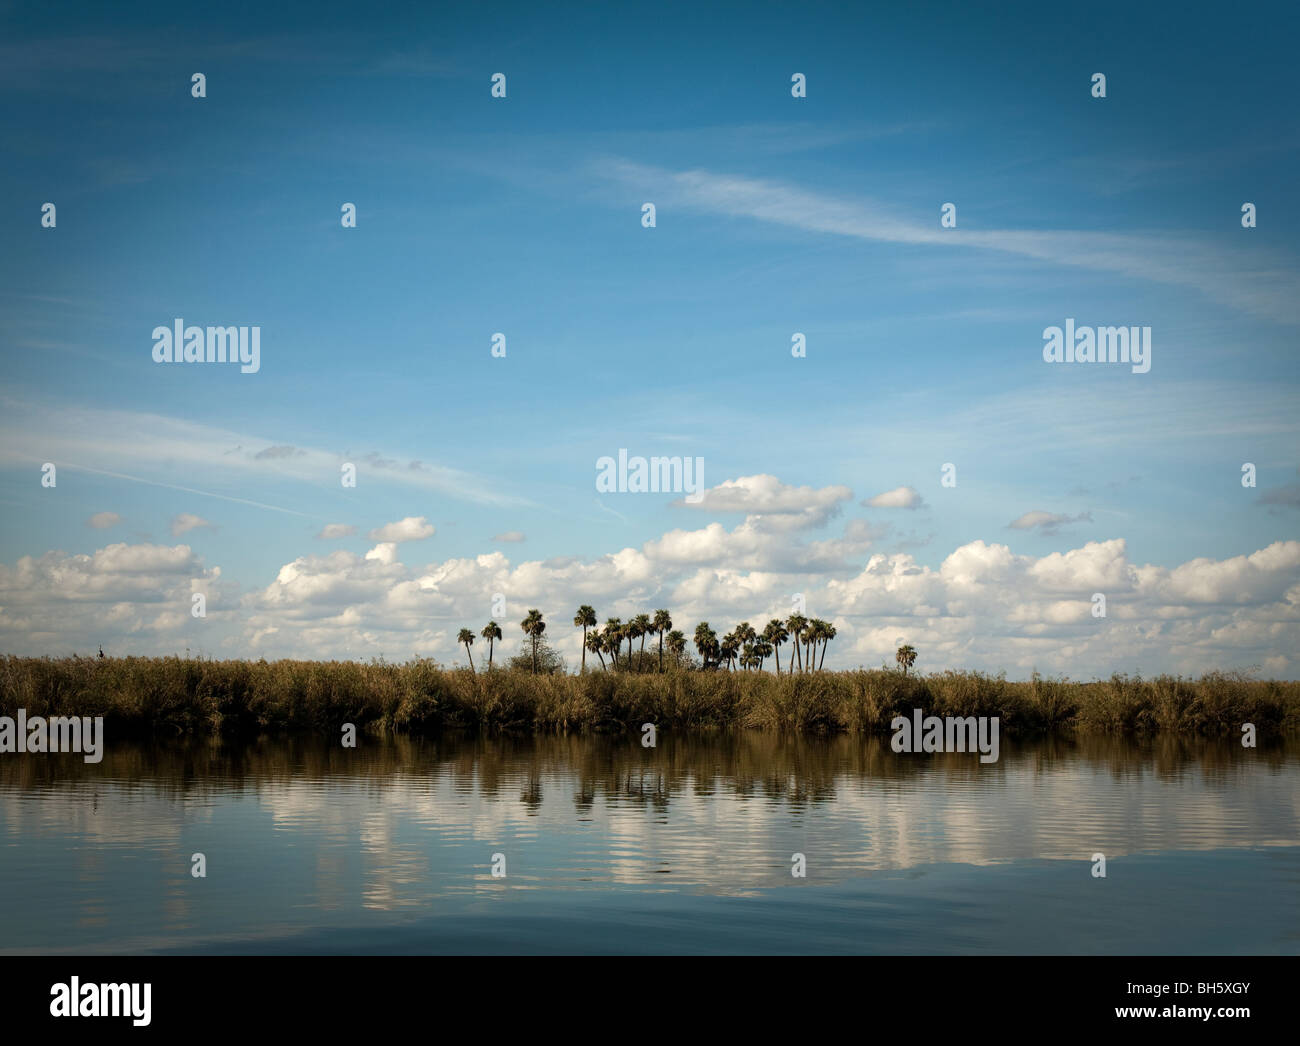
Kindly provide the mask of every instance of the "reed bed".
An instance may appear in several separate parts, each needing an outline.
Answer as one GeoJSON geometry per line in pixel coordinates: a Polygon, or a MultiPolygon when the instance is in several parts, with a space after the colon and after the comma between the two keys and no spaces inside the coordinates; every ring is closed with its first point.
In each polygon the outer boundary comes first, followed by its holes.
{"type": "Polygon", "coordinates": [[[659,730],[755,729],[786,732],[887,734],[892,719],[918,708],[930,716],[998,716],[1003,733],[1017,735],[1052,733],[1239,735],[1243,723],[1254,723],[1261,737],[1300,731],[1300,684],[1216,671],[1196,678],[1116,676],[1087,682],[1040,678],[1020,682],[978,672],[945,672],[920,676],[884,670],[838,671],[776,676],[767,672],[670,671],[664,674],[590,671],[584,675],[539,675],[511,670],[484,672],[444,668],[429,660],[394,663],[218,660],[181,658],[26,658],[0,657],[0,714],[104,716],[116,731],[169,734],[265,732],[337,733],[346,722],[360,729],[420,734],[456,729],[552,733],[623,731],[653,722],[659,730]]]}

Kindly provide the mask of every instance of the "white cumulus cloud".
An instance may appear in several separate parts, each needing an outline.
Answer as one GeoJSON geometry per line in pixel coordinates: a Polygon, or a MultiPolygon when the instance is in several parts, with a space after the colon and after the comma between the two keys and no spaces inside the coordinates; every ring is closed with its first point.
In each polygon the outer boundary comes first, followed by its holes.
{"type": "Polygon", "coordinates": [[[884,508],[896,508],[912,510],[924,507],[923,497],[912,486],[902,486],[880,493],[862,502],[865,507],[884,508]]]}
{"type": "Polygon", "coordinates": [[[171,520],[170,530],[173,537],[178,537],[197,529],[215,529],[213,524],[199,516],[191,513],[180,513],[171,520]]]}
{"type": "Polygon", "coordinates": [[[396,543],[426,539],[434,535],[435,527],[423,516],[410,516],[372,530],[367,534],[370,540],[386,543],[396,543]]]}

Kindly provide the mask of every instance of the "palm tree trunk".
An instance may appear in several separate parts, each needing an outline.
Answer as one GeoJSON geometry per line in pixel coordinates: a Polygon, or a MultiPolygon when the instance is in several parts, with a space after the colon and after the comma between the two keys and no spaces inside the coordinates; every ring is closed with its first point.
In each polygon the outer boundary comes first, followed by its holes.
{"type": "Polygon", "coordinates": [[[489,660],[488,664],[489,670],[492,666],[493,648],[493,640],[489,637],[489,660]]]}
{"type": "Polygon", "coordinates": [[[535,633],[532,637],[532,670],[533,674],[536,674],[537,663],[536,656],[536,649],[537,639],[535,633]]]}
{"type": "Polygon", "coordinates": [[[774,649],[776,668],[776,673],[779,677],[780,673],[779,652],[779,646],[774,643],[774,649]]]}
{"type": "Polygon", "coordinates": [[[472,673],[475,671],[470,650],[469,644],[465,644],[468,658],[472,673]]]}
{"type": "Polygon", "coordinates": [[[597,655],[600,660],[602,666],[602,670],[606,669],[605,663],[603,659],[603,656],[599,650],[596,650],[597,655]]]}
{"type": "Polygon", "coordinates": [[[823,642],[821,658],[819,662],[818,669],[820,671],[824,665],[825,654],[828,646],[829,640],[824,640],[823,642]]]}
{"type": "Polygon", "coordinates": [[[581,659],[581,671],[585,672],[585,662],[586,644],[587,626],[583,625],[583,639],[581,659]]]}
{"type": "Polygon", "coordinates": [[[663,632],[661,629],[658,634],[659,646],[659,671],[662,675],[663,659],[663,632]]]}

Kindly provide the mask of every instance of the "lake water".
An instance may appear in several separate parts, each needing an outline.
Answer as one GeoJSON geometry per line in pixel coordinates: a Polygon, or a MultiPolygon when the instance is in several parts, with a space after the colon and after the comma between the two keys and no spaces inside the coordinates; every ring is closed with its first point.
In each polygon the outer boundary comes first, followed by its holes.
{"type": "Polygon", "coordinates": [[[1167,739],[1145,744],[1106,738],[1003,744],[999,763],[981,766],[976,755],[898,755],[880,740],[742,734],[679,740],[662,737],[654,750],[631,738],[363,740],[356,750],[303,741],[114,746],[96,766],[76,756],[0,755],[0,951],[96,953],[784,952],[789,953],[1300,953],[1300,745],[1241,746],[1167,739]],[[206,878],[191,876],[194,853],[206,855],[206,878]],[[806,858],[806,879],[790,874],[795,853],[806,858]],[[1106,856],[1106,878],[1092,876],[1094,853],[1106,856]],[[504,855],[505,877],[492,876],[494,853],[504,855]]]}

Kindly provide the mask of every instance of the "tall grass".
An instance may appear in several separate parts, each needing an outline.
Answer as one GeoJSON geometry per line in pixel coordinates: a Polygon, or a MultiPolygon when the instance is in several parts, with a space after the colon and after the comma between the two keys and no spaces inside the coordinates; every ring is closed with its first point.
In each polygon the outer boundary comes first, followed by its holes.
{"type": "Polygon", "coordinates": [[[1004,733],[1106,733],[1239,734],[1242,723],[1253,722],[1261,736],[1300,731],[1300,683],[1251,679],[1241,674],[1214,672],[1195,679],[1167,676],[1146,679],[1117,675],[1105,681],[1079,682],[1035,678],[1019,682],[976,672],[947,672],[918,677],[874,669],[783,675],[755,672],[672,671],[662,675],[594,671],[578,676],[445,669],[426,659],[406,663],[214,660],[170,658],[26,658],[0,657],[0,715],[104,715],[116,730],[165,733],[306,731],[337,733],[344,722],[368,729],[415,733],[460,729],[548,732],[626,730],[648,722],[672,731],[742,728],[798,732],[886,733],[893,718],[918,708],[933,715],[999,716],[1004,733]]]}

